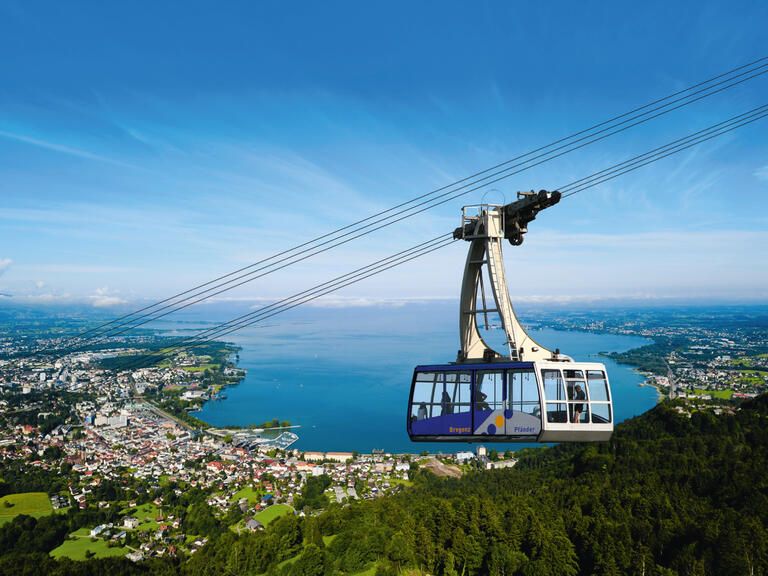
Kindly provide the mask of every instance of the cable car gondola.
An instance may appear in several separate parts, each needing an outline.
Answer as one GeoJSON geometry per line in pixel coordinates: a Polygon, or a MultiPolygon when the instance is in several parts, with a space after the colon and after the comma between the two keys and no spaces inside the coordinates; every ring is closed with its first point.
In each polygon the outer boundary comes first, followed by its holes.
{"type": "Polygon", "coordinates": [[[515,247],[521,244],[528,225],[539,211],[560,201],[560,192],[519,193],[517,201],[506,205],[484,205],[463,208],[461,225],[453,236],[470,242],[461,292],[460,319],[461,348],[454,363],[417,366],[414,371],[409,399],[407,430],[412,441],[491,442],[539,442],[604,441],[609,439],[613,430],[613,410],[610,386],[605,365],[592,362],[576,362],[558,350],[551,351],[537,343],[527,334],[515,315],[508,292],[502,256],[502,242],[506,237],[515,247]],[[508,353],[504,356],[492,349],[483,339],[478,326],[478,315],[498,314],[505,334],[508,353]],[[485,282],[490,285],[495,308],[486,306],[485,282]],[[468,215],[472,208],[477,208],[476,214],[468,215]]]}

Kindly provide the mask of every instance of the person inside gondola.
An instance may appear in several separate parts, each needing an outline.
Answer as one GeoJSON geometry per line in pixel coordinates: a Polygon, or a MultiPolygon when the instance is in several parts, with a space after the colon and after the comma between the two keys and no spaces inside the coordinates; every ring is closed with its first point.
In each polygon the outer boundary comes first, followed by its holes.
{"type": "MultiPolygon", "coordinates": [[[[584,403],[573,404],[573,422],[578,423],[584,408],[584,403]]],[[[575,389],[574,396],[573,400],[585,400],[586,398],[585,393],[580,384],[576,384],[575,389]]]]}
{"type": "Polygon", "coordinates": [[[475,387],[475,396],[474,398],[475,410],[490,410],[490,407],[486,401],[487,395],[483,393],[479,385],[475,387]]]}
{"type": "Polygon", "coordinates": [[[417,420],[426,420],[427,418],[427,406],[425,402],[421,402],[418,408],[417,415],[417,420]]]}
{"type": "Polygon", "coordinates": [[[448,415],[453,414],[453,407],[450,396],[446,390],[443,390],[441,398],[441,415],[448,415]]]}

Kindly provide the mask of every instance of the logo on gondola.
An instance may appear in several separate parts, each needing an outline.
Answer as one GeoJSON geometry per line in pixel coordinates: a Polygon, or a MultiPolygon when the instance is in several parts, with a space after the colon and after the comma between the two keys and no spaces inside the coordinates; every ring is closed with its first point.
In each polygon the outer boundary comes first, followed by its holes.
{"type": "Polygon", "coordinates": [[[449,433],[455,433],[459,434],[464,433],[470,433],[472,428],[468,427],[449,427],[449,433]]]}

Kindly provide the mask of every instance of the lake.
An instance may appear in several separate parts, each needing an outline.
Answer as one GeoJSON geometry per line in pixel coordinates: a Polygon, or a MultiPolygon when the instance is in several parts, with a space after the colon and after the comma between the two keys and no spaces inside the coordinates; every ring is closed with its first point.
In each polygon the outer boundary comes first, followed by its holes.
{"type": "MultiPolygon", "coordinates": [[[[452,451],[467,449],[467,444],[412,443],[405,432],[406,408],[413,367],[418,364],[449,362],[454,359],[458,345],[454,305],[441,304],[410,304],[400,307],[371,307],[331,309],[309,308],[283,316],[279,323],[250,328],[227,338],[241,347],[239,366],[247,370],[247,376],[241,384],[227,388],[225,399],[207,402],[196,416],[216,426],[245,425],[278,418],[300,425],[300,440],[293,446],[303,450],[371,452],[372,448],[395,452],[452,451]]],[[[628,350],[650,342],[642,337],[540,329],[530,331],[535,339],[548,348],[558,348],[576,360],[605,362],[611,381],[617,422],[644,412],[656,404],[658,394],[654,388],[639,385],[644,379],[632,369],[600,356],[599,352],[628,350]]],[[[519,448],[521,444],[497,445],[498,449],[519,448]]]]}

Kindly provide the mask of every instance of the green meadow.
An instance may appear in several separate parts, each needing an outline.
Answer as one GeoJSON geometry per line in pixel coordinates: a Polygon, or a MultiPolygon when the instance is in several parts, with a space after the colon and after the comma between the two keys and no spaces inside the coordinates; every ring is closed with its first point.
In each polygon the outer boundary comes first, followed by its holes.
{"type": "Polygon", "coordinates": [[[53,510],[50,500],[47,494],[42,492],[30,492],[8,495],[0,498],[0,525],[10,521],[15,517],[21,514],[32,516],[36,518],[51,514],[53,510]]]}

